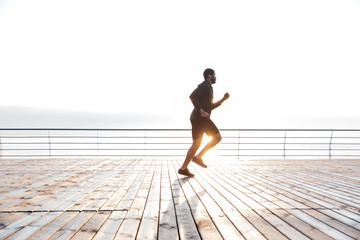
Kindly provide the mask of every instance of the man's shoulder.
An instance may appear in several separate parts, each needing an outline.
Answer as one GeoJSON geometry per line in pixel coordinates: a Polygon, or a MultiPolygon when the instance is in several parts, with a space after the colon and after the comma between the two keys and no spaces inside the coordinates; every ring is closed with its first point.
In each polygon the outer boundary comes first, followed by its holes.
{"type": "Polygon", "coordinates": [[[207,81],[204,81],[198,85],[198,88],[209,88],[210,90],[211,86],[207,81]]]}

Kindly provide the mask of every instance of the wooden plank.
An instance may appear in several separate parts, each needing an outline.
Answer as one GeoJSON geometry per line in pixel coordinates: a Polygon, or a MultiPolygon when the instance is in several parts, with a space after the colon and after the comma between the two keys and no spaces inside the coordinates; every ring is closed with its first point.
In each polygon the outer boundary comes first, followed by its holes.
{"type": "MultiPolygon", "coordinates": [[[[74,166],[70,164],[60,170],[56,164],[50,165],[43,163],[47,161],[38,160],[33,166],[30,161],[23,164],[27,167],[25,170],[21,169],[17,166],[16,166],[14,171],[17,175],[21,174],[24,170],[27,174],[22,178],[16,178],[16,181],[11,182],[12,188],[18,189],[14,191],[11,189],[6,189],[7,194],[1,194],[0,199],[11,196],[18,195],[14,198],[19,198],[24,197],[34,189],[40,189],[49,185],[47,184],[60,178],[66,177],[70,177],[78,173],[75,172],[69,172],[74,166]],[[43,167],[39,166],[39,163],[43,165],[43,167]],[[45,169],[45,172],[42,170],[45,169]],[[43,173],[39,175],[39,173],[43,173]],[[37,174],[38,176],[34,175],[37,174]],[[31,169],[34,168],[34,170],[31,169]],[[31,179],[31,181],[28,180],[31,179]]],[[[71,161],[73,164],[74,160],[71,161]]],[[[82,167],[84,168],[84,164],[82,167]]]]}
{"type": "Polygon", "coordinates": [[[137,190],[140,186],[140,184],[144,176],[144,165],[140,165],[142,166],[137,166],[138,171],[133,171],[133,172],[127,180],[120,186],[118,188],[111,196],[103,205],[100,209],[103,210],[128,210],[128,206],[132,203],[133,199],[136,194],[137,190]],[[128,204],[123,204],[126,200],[128,204]]]}
{"type": "Polygon", "coordinates": [[[356,208],[360,208],[359,200],[355,199],[356,195],[351,195],[347,194],[343,191],[339,191],[333,188],[330,188],[326,186],[331,184],[327,183],[329,182],[323,181],[322,183],[315,179],[308,177],[306,182],[302,180],[303,178],[296,177],[293,174],[283,173],[281,175],[276,177],[286,178],[289,184],[291,183],[295,184],[298,188],[303,188],[309,191],[312,190],[318,196],[324,196],[329,197],[334,200],[340,203],[344,203],[350,206],[352,206],[356,208]],[[313,182],[314,180],[316,184],[311,183],[313,182]]]}
{"type": "Polygon", "coordinates": [[[44,204],[40,207],[37,208],[37,210],[57,210],[62,211],[69,207],[73,204],[75,204],[75,202],[71,202],[71,199],[78,195],[77,194],[93,184],[93,182],[89,180],[93,179],[93,175],[89,175],[86,179],[77,183],[75,183],[70,187],[65,188],[57,194],[55,194],[51,197],[52,199],[44,204]]]}
{"type": "Polygon", "coordinates": [[[22,196],[17,194],[22,194],[25,192],[29,192],[34,189],[41,186],[51,182],[62,176],[60,176],[56,175],[52,177],[46,178],[51,175],[51,173],[47,173],[49,174],[45,174],[34,181],[28,182],[23,181],[18,183],[18,186],[14,187],[6,187],[2,194],[0,196],[0,200],[4,199],[5,198],[12,197],[19,198],[19,196],[23,197],[22,196]]]}
{"type": "Polygon", "coordinates": [[[4,238],[8,237],[33,222],[40,218],[44,213],[40,212],[34,212],[24,217],[0,230],[0,238],[4,238]]]}
{"type": "MultiPolygon", "coordinates": [[[[295,211],[293,211],[291,210],[292,213],[308,223],[316,228],[317,228],[323,231],[328,231],[328,228],[324,227],[321,223],[314,221],[313,220],[311,217],[307,217],[305,213],[305,216],[303,212],[295,211]]],[[[338,231],[334,229],[329,233],[329,232],[324,232],[329,235],[331,235],[332,234],[336,236],[336,234],[334,232],[338,231]]],[[[298,207],[302,208],[306,208],[306,206],[305,205],[301,205],[298,207]]],[[[278,184],[278,182],[274,182],[274,186],[277,186],[278,184]]],[[[289,192],[292,190],[288,189],[289,192]]],[[[260,178],[263,179],[264,179],[264,177],[260,178]]],[[[286,202],[290,202],[292,201],[288,201],[286,202]]]]}
{"type": "Polygon", "coordinates": [[[59,240],[64,239],[68,239],[74,236],[81,228],[95,213],[96,212],[88,212],[84,211],[86,212],[81,212],[78,214],[65,225],[54,234],[48,239],[55,239],[59,240]]]}
{"type": "Polygon", "coordinates": [[[153,170],[151,167],[146,173],[144,178],[138,191],[131,205],[129,210],[124,219],[119,229],[115,238],[124,239],[133,239],[138,235],[138,230],[145,206],[146,201],[148,196],[150,186],[153,176],[153,170]]]}
{"type": "Polygon", "coordinates": [[[89,184],[88,182],[92,177],[94,175],[89,174],[87,175],[83,174],[79,174],[74,177],[65,179],[60,181],[59,182],[52,185],[55,188],[57,188],[57,191],[51,192],[53,193],[49,196],[34,204],[30,206],[32,210],[44,211],[53,209],[61,203],[71,195],[78,191],[78,186],[89,184]]]}
{"type": "MultiPolygon", "coordinates": [[[[270,210],[276,206],[269,203],[261,197],[253,194],[245,188],[241,186],[238,182],[224,176],[225,174],[209,169],[207,174],[214,187],[230,202],[237,207],[239,212],[246,216],[249,221],[262,232],[265,237],[272,239],[276,239],[279,237],[268,234],[272,231],[270,225],[291,239],[310,239],[288,224],[283,218],[273,214],[270,210]]],[[[260,238],[257,236],[249,236],[249,238],[260,238]]],[[[239,225],[241,228],[245,225],[239,225]]]]}
{"type": "Polygon", "coordinates": [[[312,239],[332,239],[316,229],[298,218],[287,210],[296,208],[291,205],[287,204],[290,201],[284,201],[280,199],[286,199],[286,197],[282,198],[280,194],[271,191],[263,187],[258,186],[257,188],[253,187],[252,190],[261,196],[268,201],[268,205],[273,202],[273,206],[269,208],[274,214],[278,216],[303,234],[307,236],[312,239]],[[280,197],[276,199],[274,196],[280,197]],[[273,195],[270,194],[273,193],[273,195]]]}
{"type": "Polygon", "coordinates": [[[341,222],[358,230],[360,230],[360,225],[358,221],[355,221],[349,218],[345,217],[345,216],[333,211],[326,209],[319,209],[318,211],[324,214],[341,222]]]}
{"type": "Polygon", "coordinates": [[[78,188],[76,192],[68,197],[60,204],[53,209],[56,210],[65,210],[76,204],[78,201],[85,197],[97,187],[107,180],[107,178],[113,174],[114,173],[105,173],[103,174],[99,174],[94,177],[94,178],[89,180],[88,184],[85,184],[79,187],[78,188]]]}
{"type": "Polygon", "coordinates": [[[127,211],[108,211],[111,212],[111,213],[109,217],[101,227],[96,234],[93,239],[94,240],[113,239],[115,236],[118,230],[118,229],[122,222],[124,218],[127,213],[127,211]]]}
{"type": "MultiPolygon", "coordinates": [[[[286,237],[279,232],[275,227],[270,224],[254,211],[253,211],[251,207],[259,209],[263,209],[265,208],[253,201],[245,195],[233,188],[229,191],[221,186],[218,182],[222,180],[218,178],[214,181],[205,173],[210,170],[206,169],[204,170],[197,168],[199,173],[197,179],[202,186],[207,190],[213,199],[216,199],[216,201],[225,213],[230,217],[238,216],[236,220],[237,225],[235,225],[239,231],[248,234],[248,237],[255,237],[258,239],[264,239],[264,237],[272,239],[286,239],[286,237]],[[245,223],[244,218],[251,223],[246,225],[247,226],[244,230],[243,225],[238,225],[241,223],[245,223]],[[231,192],[236,191],[236,198],[231,192]],[[256,227],[252,229],[251,224],[256,227]],[[250,203],[250,207],[246,205],[250,203]],[[208,183],[211,182],[211,185],[208,183]]],[[[235,224],[235,218],[233,222],[235,224]]],[[[268,213],[265,215],[269,215],[268,213]]]]}
{"type": "Polygon", "coordinates": [[[95,206],[94,201],[96,201],[105,191],[110,190],[110,192],[113,192],[113,189],[109,188],[112,186],[116,187],[119,182],[122,181],[123,183],[125,176],[126,178],[129,174],[130,173],[126,174],[119,175],[119,173],[114,170],[116,169],[112,170],[112,174],[105,179],[107,181],[100,182],[96,185],[95,185],[93,190],[86,195],[75,204],[68,209],[71,210],[97,210],[101,207],[98,205],[89,209],[88,206],[95,206]]]}
{"type": "Polygon", "coordinates": [[[158,240],[165,240],[172,239],[176,240],[179,239],[178,231],[176,221],[176,216],[174,204],[172,196],[170,180],[168,166],[168,160],[162,161],[161,176],[161,181],[160,210],[159,219],[158,240]]]}
{"type": "MultiPolygon", "coordinates": [[[[18,182],[16,178],[9,180],[11,181],[6,181],[1,184],[2,189],[0,197],[0,200],[18,193],[22,193],[32,188],[39,186],[45,181],[47,181],[48,182],[57,177],[49,178],[53,174],[49,173],[47,173],[39,176],[31,176],[34,174],[27,174],[23,177],[19,177],[19,181],[18,182]],[[29,179],[33,179],[32,180],[31,182],[25,181],[29,179]]],[[[18,172],[14,172],[18,175],[22,175],[18,172]]]]}
{"type": "Polygon", "coordinates": [[[194,219],[188,202],[180,185],[178,176],[176,174],[176,170],[173,166],[169,166],[169,174],[171,186],[172,193],[175,209],[176,216],[178,227],[179,235],[180,239],[201,239],[201,236],[199,234],[196,223],[194,219]]]}
{"type": "MultiPolygon", "coordinates": [[[[99,185],[91,192],[71,207],[70,206],[69,210],[98,210],[104,203],[108,198],[108,196],[114,193],[118,187],[122,185],[131,174],[131,172],[125,170],[128,168],[136,165],[137,161],[130,161],[126,164],[117,166],[113,166],[111,170],[114,174],[109,177],[108,180],[99,185]]],[[[113,165],[113,163],[110,164],[113,165]]]]}
{"type": "Polygon", "coordinates": [[[345,177],[345,173],[344,176],[340,175],[334,175],[324,171],[318,171],[316,175],[308,173],[309,172],[298,172],[299,176],[303,176],[307,178],[308,179],[313,179],[314,182],[317,182],[318,179],[325,181],[327,186],[333,188],[341,188],[341,190],[349,196],[354,195],[358,197],[360,196],[360,189],[358,189],[358,184],[348,181],[349,179],[345,177]]]}
{"type": "MultiPolygon", "coordinates": [[[[127,211],[130,207],[132,202],[130,202],[130,205],[126,206],[122,205],[128,209],[124,210],[116,210],[111,214],[109,218],[100,229],[98,234],[95,235],[95,239],[102,239],[102,236],[106,238],[112,239],[117,233],[119,228],[128,212],[127,211]]],[[[120,199],[116,199],[113,197],[114,201],[110,204],[108,203],[107,207],[112,206],[111,210],[115,208],[121,201],[125,194],[133,194],[134,191],[136,196],[137,191],[139,191],[140,185],[134,184],[132,183],[143,181],[145,176],[146,171],[149,171],[149,166],[141,165],[137,173],[133,173],[131,179],[126,181],[126,184],[120,188],[115,192],[119,193],[115,196],[121,196],[120,199]]],[[[135,197],[130,197],[129,199],[132,199],[133,202],[135,197]]]]}
{"type": "Polygon", "coordinates": [[[161,166],[157,160],[156,166],[150,188],[149,190],[147,199],[139,228],[137,236],[137,239],[152,239],[157,240],[158,231],[160,200],[160,193],[161,171],[161,166]]]}
{"type": "MultiPolygon", "coordinates": [[[[321,221],[325,223],[334,229],[335,229],[343,233],[344,233],[350,237],[356,239],[356,238],[360,238],[360,231],[355,229],[354,228],[343,223],[320,212],[312,209],[307,209],[309,210],[303,210],[305,213],[315,218],[316,219],[321,221]]],[[[360,226],[360,222],[356,225],[360,226]]]]}
{"type": "Polygon", "coordinates": [[[8,213],[4,213],[4,215],[0,220],[0,229],[2,229],[8,226],[22,218],[23,218],[29,215],[31,213],[29,212],[6,212],[8,213]]]}
{"type": "Polygon", "coordinates": [[[80,177],[68,179],[67,184],[63,185],[60,186],[64,189],[48,197],[53,201],[46,201],[46,198],[45,200],[45,204],[38,203],[38,205],[42,205],[42,206],[38,208],[34,208],[34,209],[41,210],[50,210],[55,208],[57,210],[64,210],[65,206],[60,203],[66,204],[70,203],[68,199],[75,196],[80,196],[79,192],[80,192],[86,188],[86,186],[91,186],[91,182],[92,183],[101,177],[94,178],[95,174],[80,174],[76,176],[80,177]],[[69,186],[66,185],[70,183],[70,188],[69,186]],[[66,189],[62,186],[67,186],[66,189]],[[85,176],[83,177],[80,176],[85,176]]]}
{"type": "Polygon", "coordinates": [[[46,225],[45,225],[38,231],[29,237],[28,240],[32,240],[47,239],[51,237],[53,235],[60,229],[78,215],[78,212],[63,212],[63,213],[51,222],[46,225]]]}
{"type": "Polygon", "coordinates": [[[101,212],[96,212],[86,224],[82,226],[78,232],[71,238],[75,239],[92,239],[103,224],[106,220],[109,217],[110,213],[109,211],[99,211],[101,212]]]}
{"type": "MultiPolygon", "coordinates": [[[[240,174],[241,179],[235,180],[234,181],[241,185],[246,189],[251,189],[266,199],[272,203],[282,208],[283,209],[270,209],[274,213],[303,234],[313,239],[332,239],[315,228],[304,222],[287,210],[297,208],[306,208],[306,206],[294,200],[271,190],[270,189],[272,186],[267,185],[263,186],[261,181],[265,181],[264,178],[256,179],[256,182],[250,180],[249,175],[240,174]]],[[[226,176],[236,176],[237,172],[227,172],[226,176]]],[[[228,170],[224,168],[221,168],[221,174],[228,170]]]]}
{"type": "MultiPolygon", "coordinates": [[[[218,229],[223,238],[228,239],[244,239],[244,238],[228,217],[235,215],[241,215],[235,212],[237,210],[230,204],[208,184],[201,178],[200,175],[196,175],[196,179],[194,178],[189,179],[189,182],[195,191],[206,208],[208,212],[218,229]],[[229,216],[225,213],[230,213],[229,216]]],[[[180,165],[177,161],[176,169],[180,167],[180,165]]]]}
{"type": "MultiPolygon", "coordinates": [[[[287,190],[287,191],[292,193],[309,201],[317,204],[321,206],[332,210],[344,215],[357,221],[360,221],[360,216],[357,214],[352,211],[354,210],[348,207],[348,206],[333,199],[325,196],[319,197],[319,194],[314,193],[304,188],[300,188],[295,185],[288,184],[284,182],[282,185],[282,189],[287,190]]],[[[282,180],[287,182],[292,180],[287,180],[287,179],[280,176],[276,176],[269,174],[267,174],[282,180]]]]}
{"type": "Polygon", "coordinates": [[[25,239],[27,238],[36,232],[40,229],[45,225],[46,225],[52,221],[62,213],[59,212],[51,212],[44,215],[36,221],[28,225],[8,238],[6,238],[10,240],[12,239],[16,240],[17,239],[25,239]]]}
{"type": "Polygon", "coordinates": [[[116,201],[117,201],[122,198],[121,192],[119,192],[119,191],[125,182],[129,183],[133,181],[135,179],[136,175],[136,174],[126,170],[125,174],[121,174],[120,176],[115,176],[116,180],[116,181],[112,183],[109,187],[101,189],[101,194],[93,201],[84,207],[85,208],[89,210],[96,210],[100,209],[104,210],[108,210],[109,206],[113,205],[113,206],[112,210],[116,205],[116,201]],[[107,206],[105,206],[106,201],[107,202],[107,206]]]}
{"type": "MultiPolygon", "coordinates": [[[[21,209],[23,211],[31,211],[37,209],[45,203],[49,203],[49,199],[52,199],[63,192],[69,191],[69,186],[75,185],[73,183],[77,180],[83,179],[84,180],[90,176],[82,174],[83,178],[78,178],[82,175],[76,175],[74,178],[73,176],[75,173],[68,175],[59,175],[59,177],[52,180],[62,184],[56,185],[52,184],[46,184],[40,187],[37,187],[35,192],[29,197],[25,199],[20,201],[20,203],[9,208],[5,209],[9,211],[21,209]],[[64,183],[61,178],[70,179],[72,180],[64,183]],[[39,192],[44,192],[45,194],[39,194],[39,192]],[[60,192],[59,189],[62,189],[60,192]]],[[[19,202],[17,199],[13,202],[19,202]]],[[[43,208],[39,210],[44,210],[43,208]]]]}
{"type": "Polygon", "coordinates": [[[321,172],[325,172],[332,175],[339,176],[344,179],[346,179],[346,182],[352,182],[356,184],[358,184],[360,180],[360,177],[353,176],[349,175],[352,173],[348,171],[343,171],[347,173],[346,174],[345,176],[341,171],[341,173],[328,171],[324,170],[320,170],[321,172]]]}
{"type": "Polygon", "coordinates": [[[323,232],[331,237],[335,239],[347,240],[351,240],[352,238],[345,234],[333,228],[326,224],[307,214],[297,209],[290,209],[292,210],[288,210],[291,212],[299,218],[306,222],[310,225],[323,232]]]}
{"type": "MultiPolygon", "coordinates": [[[[205,207],[201,201],[200,197],[197,192],[196,193],[189,182],[194,179],[184,178],[179,178],[178,180],[180,184],[186,198],[188,202],[193,216],[202,239],[223,239],[212,219],[208,213],[205,207]]],[[[175,170],[176,173],[176,167],[175,170]]]]}

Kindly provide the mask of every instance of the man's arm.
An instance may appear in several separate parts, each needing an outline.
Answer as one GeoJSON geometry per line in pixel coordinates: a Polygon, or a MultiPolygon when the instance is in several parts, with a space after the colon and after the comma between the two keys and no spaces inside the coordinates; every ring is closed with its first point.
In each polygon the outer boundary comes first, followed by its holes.
{"type": "Polygon", "coordinates": [[[204,91],[206,91],[206,90],[203,86],[199,86],[191,93],[190,98],[196,110],[201,111],[199,110],[203,108],[202,107],[200,101],[201,96],[204,95],[204,91]]]}
{"type": "Polygon", "coordinates": [[[223,98],[220,100],[212,104],[212,110],[216,108],[222,104],[223,102],[229,98],[229,93],[225,93],[223,98]]]}
{"type": "Polygon", "coordinates": [[[210,114],[202,109],[201,107],[200,109],[200,113],[203,118],[209,118],[210,116],[210,114]]]}

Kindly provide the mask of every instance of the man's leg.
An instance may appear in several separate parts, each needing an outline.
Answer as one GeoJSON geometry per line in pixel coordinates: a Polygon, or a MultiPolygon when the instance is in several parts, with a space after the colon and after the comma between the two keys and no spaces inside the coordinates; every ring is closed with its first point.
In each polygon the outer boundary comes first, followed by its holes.
{"type": "Polygon", "coordinates": [[[193,141],[192,145],[189,149],[186,156],[185,160],[181,168],[179,169],[183,170],[187,169],[188,166],[190,162],[196,153],[200,146],[201,145],[202,137],[201,138],[195,139],[193,141]]]}
{"type": "Polygon", "coordinates": [[[212,140],[205,145],[205,146],[199,153],[196,157],[196,158],[200,158],[201,159],[204,154],[215,146],[220,142],[222,138],[220,133],[217,133],[217,134],[213,136],[212,140]]]}

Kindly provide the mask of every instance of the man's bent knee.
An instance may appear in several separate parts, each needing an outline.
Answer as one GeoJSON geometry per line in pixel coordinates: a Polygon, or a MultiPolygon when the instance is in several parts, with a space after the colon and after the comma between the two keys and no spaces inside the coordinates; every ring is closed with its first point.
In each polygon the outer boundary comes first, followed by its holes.
{"type": "Polygon", "coordinates": [[[222,139],[222,137],[220,133],[217,133],[214,137],[214,138],[218,144],[222,139]]]}

